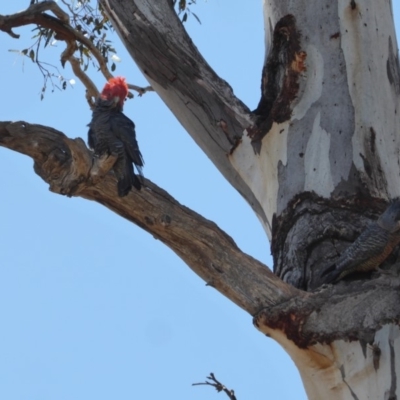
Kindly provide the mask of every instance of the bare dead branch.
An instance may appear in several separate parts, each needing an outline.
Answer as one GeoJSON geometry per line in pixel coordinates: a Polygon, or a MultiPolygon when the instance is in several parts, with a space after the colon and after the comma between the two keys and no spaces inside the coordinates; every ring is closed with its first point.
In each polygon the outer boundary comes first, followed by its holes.
{"type": "MultiPolygon", "coordinates": [[[[0,15],[0,30],[6,32],[14,38],[19,38],[19,35],[15,34],[12,29],[18,27],[31,24],[35,24],[39,26],[53,30],[55,33],[55,38],[66,42],[67,46],[66,50],[61,54],[61,62],[64,67],[66,61],[70,62],[75,75],[87,89],[87,98],[90,105],[93,105],[94,100],[98,95],[98,90],[85,72],[81,68],[77,59],[73,57],[77,48],[76,41],[85,46],[95,58],[104,77],[108,80],[113,77],[107,66],[106,61],[100,52],[92,42],[92,41],[80,32],[72,27],[69,22],[69,15],[62,10],[54,1],[46,1],[35,4],[31,4],[26,10],[10,15],[0,15]],[[44,12],[50,11],[56,16],[54,17],[44,12]]],[[[143,88],[135,85],[130,85],[131,89],[135,90],[141,95],[151,90],[150,87],[143,88]]]]}
{"type": "Polygon", "coordinates": [[[154,89],[150,86],[144,87],[140,87],[132,84],[128,84],[129,89],[131,89],[137,91],[139,93],[139,97],[140,96],[150,91],[154,91],[154,89]]]}
{"type": "Polygon", "coordinates": [[[96,158],[93,164],[93,155],[87,148],[82,139],[71,139],[53,128],[21,122],[0,122],[0,145],[27,155],[33,158],[35,172],[50,184],[50,191],[70,196],[79,196],[99,203],[139,226],[167,245],[186,262],[188,266],[208,284],[216,289],[252,315],[260,311],[263,307],[275,305],[286,301],[294,296],[307,296],[307,294],[296,289],[280,280],[263,264],[242,252],[231,238],[215,224],[189,209],[181,205],[166,192],[148,180],[144,178],[143,189],[131,191],[128,196],[121,198],[117,196],[116,183],[113,173],[109,173],[101,179],[114,160],[96,158]]]}
{"type": "Polygon", "coordinates": [[[220,382],[216,379],[214,374],[210,372],[210,376],[206,377],[213,382],[206,381],[202,383],[195,383],[191,385],[193,386],[204,385],[208,385],[214,387],[218,393],[222,391],[226,393],[230,400],[237,400],[237,399],[234,393],[234,390],[230,389],[228,389],[220,382]]]}

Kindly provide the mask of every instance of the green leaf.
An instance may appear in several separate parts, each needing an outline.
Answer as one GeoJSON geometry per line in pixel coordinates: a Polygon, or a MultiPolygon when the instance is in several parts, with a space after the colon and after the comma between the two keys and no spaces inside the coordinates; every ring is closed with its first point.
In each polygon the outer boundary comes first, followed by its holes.
{"type": "Polygon", "coordinates": [[[67,82],[65,81],[63,81],[62,87],[64,91],[67,87],[67,82]]]}
{"type": "Polygon", "coordinates": [[[28,51],[28,49],[25,49],[21,51],[21,54],[26,55],[27,55],[28,51]]]}
{"type": "Polygon", "coordinates": [[[182,20],[183,24],[187,19],[188,15],[186,11],[183,16],[182,20]]]}
{"type": "Polygon", "coordinates": [[[199,24],[201,24],[201,22],[197,15],[196,14],[192,12],[192,15],[195,17],[199,24]]]}
{"type": "Polygon", "coordinates": [[[114,63],[112,63],[111,67],[111,71],[114,72],[116,68],[116,64],[114,63]]]}
{"type": "Polygon", "coordinates": [[[179,11],[181,11],[185,10],[186,6],[186,0],[179,0],[179,11]]]}
{"type": "Polygon", "coordinates": [[[35,62],[35,53],[33,49],[31,49],[29,53],[29,57],[31,58],[32,62],[35,62]]]}
{"type": "Polygon", "coordinates": [[[53,36],[53,31],[49,30],[47,34],[46,40],[44,46],[45,48],[49,43],[50,41],[53,36]]]}

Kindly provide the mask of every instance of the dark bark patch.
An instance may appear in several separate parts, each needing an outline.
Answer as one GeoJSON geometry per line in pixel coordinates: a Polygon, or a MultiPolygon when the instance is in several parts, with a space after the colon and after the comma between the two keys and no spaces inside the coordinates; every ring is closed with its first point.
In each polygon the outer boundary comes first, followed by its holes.
{"type": "Polygon", "coordinates": [[[373,365],[376,372],[379,369],[381,353],[381,350],[378,344],[374,343],[372,346],[372,349],[373,365]]]}
{"type": "Polygon", "coordinates": [[[305,61],[307,54],[301,50],[300,41],[300,33],[296,26],[296,21],[294,16],[289,14],[280,19],[274,29],[271,49],[268,55],[267,60],[262,72],[261,89],[262,96],[258,105],[254,112],[258,117],[257,122],[246,130],[253,143],[261,141],[271,128],[274,122],[281,123],[290,119],[291,115],[291,103],[296,98],[299,88],[298,78],[300,74],[306,70],[305,61]]]}
{"type": "Polygon", "coordinates": [[[372,171],[371,164],[370,164],[368,159],[361,153],[359,153],[359,154],[362,159],[364,165],[364,169],[370,179],[372,178],[372,171]]]}
{"type": "Polygon", "coordinates": [[[343,193],[341,198],[325,199],[312,192],[304,192],[293,198],[286,208],[279,216],[274,215],[272,223],[272,233],[271,250],[274,261],[274,272],[284,281],[304,290],[309,290],[321,285],[321,274],[329,265],[334,263],[337,258],[359,235],[371,220],[376,220],[386,207],[385,200],[374,198],[362,192],[348,197],[343,193]]]}
{"type": "Polygon", "coordinates": [[[329,344],[337,340],[356,341],[367,343],[373,343],[377,331],[387,324],[400,325],[400,310],[399,306],[400,296],[400,278],[384,274],[373,280],[367,281],[340,282],[336,285],[329,285],[304,297],[294,297],[283,303],[263,309],[254,316],[253,323],[260,330],[266,334],[271,329],[280,330],[300,348],[305,349],[318,343],[329,344]]]}
{"type": "Polygon", "coordinates": [[[387,181],[382,167],[380,158],[378,153],[376,150],[376,137],[377,135],[373,127],[369,127],[369,136],[367,133],[364,137],[364,154],[359,153],[361,158],[362,158],[366,175],[365,182],[368,185],[366,186],[375,188],[378,192],[383,193],[387,192],[387,181]]]}
{"type": "Polygon", "coordinates": [[[236,139],[235,143],[233,144],[229,153],[231,155],[232,155],[236,148],[242,143],[242,139],[236,139]]]}
{"type": "Polygon", "coordinates": [[[341,365],[339,369],[340,370],[342,379],[345,384],[348,388],[353,399],[355,400],[359,400],[359,399],[351,388],[347,381],[345,379],[345,374],[344,365],[341,365]]]}
{"type": "Polygon", "coordinates": [[[145,216],[144,219],[147,225],[152,226],[154,225],[154,221],[151,217],[145,216]]]}
{"type": "Polygon", "coordinates": [[[370,148],[372,153],[375,153],[376,149],[376,133],[373,127],[370,127],[370,148]]]}
{"type": "Polygon", "coordinates": [[[397,386],[397,379],[395,363],[395,353],[393,340],[390,339],[388,345],[389,343],[390,355],[390,359],[391,379],[391,385],[387,398],[385,395],[385,399],[392,400],[396,400],[397,398],[396,392],[397,386]]]}
{"type": "Polygon", "coordinates": [[[166,227],[170,225],[172,221],[172,219],[169,215],[165,214],[164,213],[161,217],[161,221],[160,221],[162,226],[166,227]]]}
{"type": "Polygon", "coordinates": [[[267,326],[272,329],[276,329],[285,332],[286,336],[295,343],[299,348],[306,348],[313,343],[312,338],[302,332],[302,326],[311,314],[312,310],[302,304],[297,304],[301,307],[295,308],[279,307],[279,312],[275,309],[265,309],[259,312],[253,319],[253,323],[258,329],[262,330],[263,325],[267,326]]]}
{"type": "Polygon", "coordinates": [[[336,39],[340,37],[340,32],[337,32],[333,34],[330,36],[330,39],[336,39]]]}
{"type": "Polygon", "coordinates": [[[389,54],[387,62],[387,75],[390,83],[394,88],[396,95],[400,95],[400,71],[398,53],[395,54],[395,50],[394,50],[391,36],[389,36],[389,44],[388,42],[389,50],[389,54]]]}
{"type": "Polygon", "coordinates": [[[367,344],[363,339],[362,341],[361,339],[360,344],[363,354],[364,358],[368,357],[367,356],[367,344]]]}
{"type": "Polygon", "coordinates": [[[356,0],[351,0],[350,2],[350,6],[352,10],[355,10],[357,6],[356,2],[354,1],[356,0]]]}

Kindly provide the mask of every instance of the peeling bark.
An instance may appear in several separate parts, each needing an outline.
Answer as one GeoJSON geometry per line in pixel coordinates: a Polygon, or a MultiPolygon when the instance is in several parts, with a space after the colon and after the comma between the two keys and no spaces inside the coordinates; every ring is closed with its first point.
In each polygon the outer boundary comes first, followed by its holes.
{"type": "Polygon", "coordinates": [[[390,83],[393,87],[397,95],[400,95],[400,71],[398,53],[397,51],[395,55],[395,50],[393,47],[392,39],[389,35],[389,53],[387,61],[387,75],[390,83]]]}
{"type": "Polygon", "coordinates": [[[300,39],[301,35],[296,26],[296,21],[294,16],[289,14],[281,18],[275,26],[273,35],[272,46],[265,65],[262,72],[262,82],[261,86],[262,96],[258,106],[254,113],[259,116],[255,125],[247,129],[248,134],[251,138],[258,154],[261,149],[261,140],[270,130],[274,122],[279,124],[291,119],[292,103],[299,91],[299,75],[306,70],[305,64],[306,52],[301,50],[300,39]]]}

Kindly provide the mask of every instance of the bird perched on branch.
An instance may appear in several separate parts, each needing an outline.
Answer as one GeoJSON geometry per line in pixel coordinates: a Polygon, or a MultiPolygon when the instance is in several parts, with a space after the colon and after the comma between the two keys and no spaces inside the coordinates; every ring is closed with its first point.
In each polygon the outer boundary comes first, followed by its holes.
{"type": "Polygon", "coordinates": [[[88,141],[89,147],[93,149],[96,156],[100,157],[107,154],[118,156],[112,169],[117,179],[118,196],[122,197],[127,195],[133,186],[140,191],[141,185],[141,181],[139,177],[134,174],[133,163],[138,171],[139,175],[142,177],[143,158],[138,146],[135,133],[135,126],[133,122],[122,113],[124,102],[128,94],[128,87],[124,78],[120,77],[116,77],[109,80],[104,87],[100,95],[96,101],[91,121],[89,124],[88,141]]]}
{"type": "Polygon", "coordinates": [[[397,199],[391,203],[378,220],[371,223],[367,227],[360,235],[354,243],[348,247],[344,253],[340,256],[336,263],[325,270],[321,275],[323,283],[333,283],[354,272],[366,272],[375,269],[391,254],[394,249],[400,242],[400,200],[397,199]]]}

